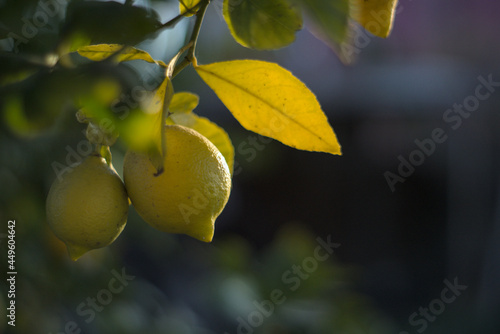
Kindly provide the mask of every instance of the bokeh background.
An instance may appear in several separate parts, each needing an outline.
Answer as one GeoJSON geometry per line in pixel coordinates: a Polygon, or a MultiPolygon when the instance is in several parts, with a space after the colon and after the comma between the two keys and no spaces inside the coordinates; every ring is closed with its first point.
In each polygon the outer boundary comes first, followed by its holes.
{"type": "MultiPolygon", "coordinates": [[[[5,279],[0,287],[0,333],[152,333],[195,334],[256,333],[277,334],[322,333],[369,334],[444,333],[498,333],[500,329],[500,219],[499,136],[500,86],[455,130],[442,119],[447,110],[475,93],[480,76],[500,82],[500,42],[498,38],[500,3],[484,0],[401,0],[391,36],[385,40],[366,35],[359,42],[358,62],[346,67],[332,51],[305,29],[297,34],[296,43],[275,52],[257,52],[243,48],[233,40],[220,13],[221,0],[211,2],[199,41],[198,58],[199,63],[245,58],[273,60],[291,71],[316,93],[342,145],[343,156],[298,151],[244,130],[191,68],[184,71],[174,81],[176,91],[190,90],[201,97],[196,113],[209,118],[227,130],[234,145],[239,168],[235,172],[230,202],[217,221],[214,241],[206,245],[188,237],[159,233],[147,225],[131,207],[127,227],[112,246],[91,252],[76,262],[70,262],[62,243],[55,238],[46,224],[44,201],[55,175],[50,163],[65,160],[67,144],[74,149],[83,138],[83,125],[76,122],[73,114],[62,114],[49,130],[30,138],[17,136],[4,125],[0,126],[0,201],[2,277],[7,270],[6,221],[16,219],[16,292],[17,320],[15,329],[5,324],[7,293],[5,279]],[[406,159],[418,148],[414,141],[429,138],[435,128],[442,128],[447,136],[414,172],[391,189],[384,175],[387,171],[397,174],[401,156],[406,159]],[[319,238],[339,245],[325,261],[312,261],[319,238]],[[110,280],[124,271],[130,278],[119,293],[108,294],[110,280]],[[451,303],[441,302],[446,282],[463,286],[451,303]],[[267,303],[276,289],[283,293],[280,305],[267,303]],[[294,271],[298,266],[309,268],[309,273],[294,271]],[[91,318],[91,299],[98,300],[91,318]]],[[[141,45],[157,59],[168,60],[182,45],[191,24],[187,21],[141,45]]],[[[176,1],[135,2],[156,8],[164,21],[176,15],[176,1]]],[[[125,147],[119,143],[113,147],[113,163],[120,174],[125,147]]]]}

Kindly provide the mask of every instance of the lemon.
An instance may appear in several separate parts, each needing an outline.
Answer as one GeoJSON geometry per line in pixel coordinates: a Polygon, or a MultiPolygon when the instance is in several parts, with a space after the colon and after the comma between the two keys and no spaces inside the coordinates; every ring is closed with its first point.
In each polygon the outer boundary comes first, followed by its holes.
{"type": "Polygon", "coordinates": [[[228,166],[224,158],[217,148],[206,138],[192,129],[178,125],[168,125],[164,128],[166,143],[166,154],[163,159],[163,172],[159,174],[151,162],[147,154],[131,151],[126,152],[124,163],[124,182],[132,203],[139,214],[145,221],[158,230],[170,233],[186,234],[199,240],[207,242],[212,241],[215,221],[222,211],[228,200],[231,188],[231,178],[228,166]]]}
{"type": "Polygon", "coordinates": [[[80,164],[74,167],[72,171],[55,180],[48,194],[46,205],[47,220],[54,234],[66,244],[71,260],[76,260],[89,250],[103,247],[112,243],[122,231],[126,224],[128,209],[128,197],[123,183],[112,166],[108,166],[104,158],[92,155],[88,157],[80,164]]]}

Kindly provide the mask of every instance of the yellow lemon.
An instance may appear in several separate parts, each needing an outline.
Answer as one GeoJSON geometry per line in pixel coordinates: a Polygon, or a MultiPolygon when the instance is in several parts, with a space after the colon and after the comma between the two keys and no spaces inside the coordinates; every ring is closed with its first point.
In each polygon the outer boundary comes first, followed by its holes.
{"type": "Polygon", "coordinates": [[[57,178],[52,185],[48,195],[46,205],[47,220],[54,234],[65,243],[71,258],[76,260],[89,250],[103,247],[112,243],[122,231],[126,223],[129,203],[127,194],[123,183],[113,167],[108,166],[104,158],[92,155],[87,158],[80,164],[76,166],[69,172],[57,178]]]}
{"type": "Polygon", "coordinates": [[[153,227],[164,232],[186,234],[202,241],[209,242],[213,239],[215,221],[222,211],[228,200],[231,188],[231,178],[228,166],[224,158],[217,148],[206,138],[192,129],[178,125],[167,125],[165,128],[166,154],[163,160],[163,172],[158,175],[147,154],[130,151],[126,154],[124,162],[124,182],[132,203],[142,218],[153,227]]]}

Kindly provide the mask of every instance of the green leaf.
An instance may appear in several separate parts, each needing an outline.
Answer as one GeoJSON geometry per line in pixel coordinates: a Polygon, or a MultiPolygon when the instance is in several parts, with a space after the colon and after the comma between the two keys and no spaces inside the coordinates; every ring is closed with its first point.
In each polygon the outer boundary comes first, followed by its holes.
{"type": "Polygon", "coordinates": [[[105,159],[108,166],[111,166],[112,162],[112,155],[109,146],[102,145],[104,146],[100,146],[99,151],[100,155],[105,159]]]}
{"type": "Polygon", "coordinates": [[[223,14],[232,35],[238,43],[246,47],[255,49],[264,50],[277,49],[291,44],[295,39],[295,33],[302,28],[302,17],[299,9],[286,0],[224,0],[223,7],[223,14]]]}
{"type": "Polygon", "coordinates": [[[2,53],[0,56],[0,87],[21,81],[27,78],[39,70],[44,68],[44,64],[40,64],[34,63],[25,58],[20,56],[17,54],[6,53],[2,53]]]}
{"type": "Polygon", "coordinates": [[[0,110],[8,120],[7,124],[20,135],[31,136],[39,134],[49,128],[57,118],[61,112],[67,109],[72,100],[95,78],[88,75],[80,76],[78,81],[74,79],[78,72],[73,69],[57,68],[51,70],[43,69],[19,82],[13,83],[0,90],[0,110]]]}
{"type": "Polygon", "coordinates": [[[351,34],[349,21],[350,17],[349,10],[349,0],[295,0],[301,5],[309,19],[307,22],[307,27],[317,38],[321,40],[335,51],[343,63],[349,64],[353,61],[352,56],[343,52],[342,45],[351,43],[351,34]]]}
{"type": "Polygon", "coordinates": [[[351,7],[351,16],[368,31],[374,35],[379,37],[386,38],[390,33],[392,28],[396,7],[399,0],[349,0],[351,7]]]}
{"type": "Polygon", "coordinates": [[[23,29],[27,30],[27,22],[33,22],[32,17],[28,16],[28,13],[35,13],[31,15],[37,14],[38,0],[25,0],[21,1],[17,0],[18,1],[0,1],[0,40],[10,37],[25,39],[26,32],[23,35],[23,29]]]}
{"type": "Polygon", "coordinates": [[[143,60],[150,63],[154,63],[164,67],[168,66],[162,61],[157,61],[152,58],[150,54],[145,51],[138,49],[134,47],[127,47],[122,45],[114,44],[98,44],[96,45],[92,45],[81,47],[77,51],[80,55],[91,60],[96,61],[102,61],[119,52],[115,59],[117,62],[121,62],[135,60],[143,60]]]}
{"type": "Polygon", "coordinates": [[[334,133],[314,94],[298,79],[285,69],[274,63],[252,60],[237,60],[197,66],[196,70],[203,80],[209,85],[238,121],[247,129],[262,135],[270,137],[292,147],[303,150],[325,152],[335,154],[341,154],[340,146],[334,133]]]}
{"type": "Polygon", "coordinates": [[[145,152],[149,152],[151,160],[158,163],[155,167],[159,173],[162,169],[162,161],[161,157],[164,156],[164,144],[163,118],[166,113],[167,108],[173,95],[173,88],[170,80],[166,77],[162,83],[157,89],[149,100],[145,104],[143,110],[138,110],[130,114],[121,124],[119,131],[122,138],[132,150],[145,152]]]}
{"type": "Polygon", "coordinates": [[[193,129],[207,138],[217,147],[224,157],[232,174],[234,165],[234,149],[229,136],[223,128],[212,122],[208,118],[201,117],[192,112],[198,104],[199,99],[197,95],[187,92],[180,92],[173,95],[169,108],[171,114],[168,120],[170,124],[179,124],[193,129]]]}
{"type": "Polygon", "coordinates": [[[119,129],[120,137],[127,145],[131,149],[135,151],[146,152],[153,146],[158,146],[160,135],[159,136],[160,122],[158,115],[154,115],[143,113],[140,109],[130,110],[130,113],[124,121],[119,123],[119,129]]]}
{"type": "Polygon", "coordinates": [[[65,43],[70,42],[75,35],[82,40],[86,38],[93,44],[99,44],[104,43],[115,44],[134,45],[154,35],[163,24],[159,21],[159,16],[153,9],[123,4],[113,1],[70,1],[67,7],[66,20],[62,28],[62,36],[65,43]]]}
{"type": "Polygon", "coordinates": [[[187,17],[194,15],[197,11],[199,7],[199,5],[202,0],[179,0],[180,11],[180,15],[181,14],[187,17]]]}
{"type": "Polygon", "coordinates": [[[159,175],[163,170],[163,159],[164,153],[161,147],[162,136],[160,132],[162,129],[161,114],[148,114],[141,111],[143,110],[132,110],[130,114],[125,121],[121,123],[119,128],[120,134],[120,138],[127,144],[128,148],[134,151],[147,153],[157,172],[159,175]]]}
{"type": "Polygon", "coordinates": [[[12,97],[12,96],[5,99],[1,104],[2,109],[3,113],[3,120],[8,127],[14,132],[19,135],[25,136],[29,136],[39,129],[33,124],[30,121],[25,115],[23,101],[18,97],[12,97]]]}

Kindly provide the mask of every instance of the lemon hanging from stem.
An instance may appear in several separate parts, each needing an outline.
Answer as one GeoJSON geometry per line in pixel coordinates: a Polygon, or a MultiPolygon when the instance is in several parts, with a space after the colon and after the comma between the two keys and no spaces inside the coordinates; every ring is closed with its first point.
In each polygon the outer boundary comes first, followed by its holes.
{"type": "Polygon", "coordinates": [[[126,154],[124,162],[124,181],[132,203],[139,214],[145,221],[158,230],[170,233],[186,234],[202,241],[210,242],[214,234],[214,225],[216,218],[220,215],[228,200],[231,188],[231,177],[228,165],[219,150],[206,138],[192,129],[178,125],[167,125],[164,129],[166,148],[166,154],[163,158],[163,171],[158,173],[150,159],[148,154],[130,151],[126,154]]]}
{"type": "Polygon", "coordinates": [[[46,204],[47,220],[54,234],[65,243],[72,260],[76,260],[90,250],[103,247],[112,243],[122,231],[126,223],[129,204],[127,194],[123,183],[113,167],[108,165],[103,157],[96,155],[91,155],[67,173],[57,178],[52,185],[48,195],[46,204]]]}

